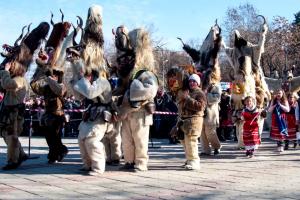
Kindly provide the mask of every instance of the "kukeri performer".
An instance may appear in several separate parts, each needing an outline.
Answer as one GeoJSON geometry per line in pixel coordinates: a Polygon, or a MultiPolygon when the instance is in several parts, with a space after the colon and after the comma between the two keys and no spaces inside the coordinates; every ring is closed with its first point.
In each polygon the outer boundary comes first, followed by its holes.
{"type": "Polygon", "coordinates": [[[123,83],[118,87],[125,88],[125,93],[119,109],[119,117],[122,121],[121,136],[122,134],[122,142],[125,164],[121,169],[123,170],[142,171],[148,171],[148,144],[150,127],[153,123],[153,112],[154,98],[158,89],[158,80],[154,73],[154,60],[149,33],[143,29],[139,28],[140,29],[135,29],[126,34],[126,41],[120,41],[117,47],[118,49],[127,53],[123,57],[123,62],[119,63],[119,71],[124,78],[123,83]]]}
{"type": "Polygon", "coordinates": [[[73,69],[74,77],[77,77],[71,83],[71,87],[76,98],[84,101],[84,103],[86,110],[83,116],[83,121],[80,123],[79,128],[78,142],[79,144],[81,157],[83,162],[82,171],[94,176],[104,173],[105,169],[105,150],[102,141],[105,134],[113,132],[113,126],[111,122],[111,109],[112,93],[110,84],[106,77],[107,71],[106,72],[107,66],[103,54],[104,53],[103,46],[104,41],[102,31],[102,7],[98,5],[94,5],[89,8],[86,24],[80,44],[74,44],[74,46],[67,49],[68,59],[71,63],[73,69]]]}
{"type": "Polygon", "coordinates": [[[0,86],[1,90],[5,89],[5,93],[1,108],[1,120],[0,131],[1,135],[4,139],[7,145],[7,165],[2,168],[4,170],[9,170],[17,168],[24,161],[28,158],[24,151],[18,138],[21,133],[23,129],[24,117],[25,106],[24,101],[25,96],[28,89],[28,83],[24,77],[25,73],[25,69],[20,63],[16,62],[10,62],[5,64],[5,69],[0,71],[0,86]]]}
{"type": "Polygon", "coordinates": [[[45,135],[46,140],[49,147],[48,159],[48,163],[51,164],[62,161],[68,152],[67,147],[62,143],[61,132],[64,124],[64,120],[63,99],[66,92],[65,86],[62,82],[63,76],[63,70],[52,68],[46,73],[46,77],[39,79],[33,79],[30,84],[32,89],[35,93],[44,97],[45,103],[45,113],[41,116],[42,129],[45,135]]]}
{"type": "Polygon", "coordinates": [[[23,31],[25,27],[23,27],[22,33],[16,41],[13,47],[7,44],[3,45],[6,52],[0,54],[5,58],[1,64],[0,77],[0,91],[4,93],[4,98],[1,103],[0,124],[0,133],[7,145],[7,165],[2,168],[4,170],[10,170],[19,167],[23,161],[25,161],[28,157],[25,153],[18,138],[23,129],[25,105],[24,106],[24,101],[28,88],[28,84],[24,76],[27,69],[32,61],[33,54],[40,44],[41,40],[45,38],[49,30],[49,24],[46,22],[42,22],[34,29],[29,33],[30,29],[30,25],[29,25],[27,34],[23,37],[23,31]],[[17,43],[21,40],[20,44],[17,43]]]}
{"type": "Polygon", "coordinates": [[[64,117],[64,101],[63,99],[66,93],[66,88],[63,82],[64,68],[57,62],[60,58],[61,46],[65,37],[67,36],[71,25],[69,22],[63,21],[63,12],[62,14],[62,21],[55,24],[54,23],[51,16],[51,23],[53,27],[52,31],[45,45],[45,47],[40,49],[36,62],[38,66],[30,83],[32,90],[37,94],[44,97],[45,103],[45,113],[42,115],[41,120],[42,128],[49,148],[48,159],[48,163],[51,164],[62,161],[65,156],[67,155],[68,151],[67,147],[63,144],[61,136],[65,118],[64,117]]]}

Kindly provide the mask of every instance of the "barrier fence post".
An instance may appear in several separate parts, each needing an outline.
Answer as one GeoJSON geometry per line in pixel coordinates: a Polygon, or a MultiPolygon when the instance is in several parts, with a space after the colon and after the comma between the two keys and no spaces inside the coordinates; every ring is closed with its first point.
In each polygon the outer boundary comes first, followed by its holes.
{"type": "Polygon", "coordinates": [[[31,157],[31,144],[32,130],[32,126],[33,118],[31,113],[30,118],[30,125],[29,136],[28,151],[28,159],[36,159],[40,157],[38,156],[31,157]]]}
{"type": "Polygon", "coordinates": [[[31,152],[31,143],[32,129],[32,115],[30,115],[30,123],[29,138],[28,151],[28,155],[30,158],[31,152]]]}

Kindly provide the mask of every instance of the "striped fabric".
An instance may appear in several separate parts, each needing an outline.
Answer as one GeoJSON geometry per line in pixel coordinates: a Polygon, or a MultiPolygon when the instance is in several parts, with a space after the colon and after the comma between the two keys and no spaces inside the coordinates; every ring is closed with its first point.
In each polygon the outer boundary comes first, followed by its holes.
{"type": "Polygon", "coordinates": [[[296,136],[297,128],[295,114],[295,107],[291,106],[290,108],[291,108],[289,113],[286,113],[287,122],[288,130],[288,135],[287,139],[290,140],[296,140],[296,136]]]}
{"type": "Polygon", "coordinates": [[[243,119],[244,117],[243,134],[243,138],[244,144],[246,147],[249,146],[259,145],[261,141],[260,140],[259,132],[257,131],[259,130],[258,121],[257,123],[260,113],[255,111],[253,112],[249,112],[245,111],[242,113],[243,119]]]}

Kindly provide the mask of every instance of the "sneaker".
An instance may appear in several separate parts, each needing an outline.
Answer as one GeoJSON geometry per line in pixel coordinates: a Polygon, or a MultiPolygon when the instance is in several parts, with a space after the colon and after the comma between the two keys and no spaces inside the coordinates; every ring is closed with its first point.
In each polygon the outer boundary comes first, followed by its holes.
{"type": "Polygon", "coordinates": [[[48,162],[48,164],[54,164],[58,162],[56,159],[49,159],[48,162]]]}
{"type": "Polygon", "coordinates": [[[219,154],[220,153],[220,149],[216,149],[215,148],[214,153],[215,156],[219,154]]]}
{"type": "Polygon", "coordinates": [[[134,169],[134,163],[125,163],[125,165],[119,168],[120,170],[127,171],[133,171],[134,169]]]}
{"type": "Polygon", "coordinates": [[[250,154],[250,150],[247,150],[246,152],[246,156],[249,157],[251,153],[250,154]]]}
{"type": "Polygon", "coordinates": [[[277,149],[278,152],[284,152],[284,147],[282,146],[278,146],[277,149]]]}
{"type": "Polygon", "coordinates": [[[15,169],[19,167],[19,164],[17,163],[8,163],[7,165],[2,168],[2,170],[10,170],[15,169]]]}
{"type": "Polygon", "coordinates": [[[284,148],[284,150],[288,150],[289,149],[289,145],[285,145],[284,148]]]}
{"type": "Polygon", "coordinates": [[[249,158],[253,158],[254,156],[254,149],[253,149],[249,151],[251,152],[250,153],[249,158]]]}

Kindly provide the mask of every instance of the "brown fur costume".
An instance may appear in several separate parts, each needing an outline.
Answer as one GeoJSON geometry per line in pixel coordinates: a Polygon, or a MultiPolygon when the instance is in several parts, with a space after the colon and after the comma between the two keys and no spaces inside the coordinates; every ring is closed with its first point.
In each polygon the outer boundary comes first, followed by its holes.
{"type": "Polygon", "coordinates": [[[221,35],[221,29],[218,25],[217,22],[211,29],[203,43],[199,51],[194,49],[187,45],[183,43],[183,49],[190,55],[193,60],[195,64],[197,69],[201,75],[202,82],[202,86],[203,90],[208,88],[210,84],[217,84],[220,82],[221,78],[220,67],[218,61],[218,53],[220,49],[221,45],[222,38],[221,35]]]}
{"type": "MultiPolygon", "coordinates": [[[[52,20],[53,14],[51,16],[51,23],[53,27],[52,31],[48,39],[44,48],[40,50],[38,57],[36,61],[39,67],[45,68],[54,68],[57,70],[63,71],[63,66],[58,66],[57,60],[58,61],[59,60],[59,56],[61,51],[61,48],[63,41],[68,34],[71,24],[68,22],[62,22],[64,21],[55,24],[52,20]]],[[[62,15],[62,21],[63,19],[63,13],[62,15]]],[[[38,71],[41,69],[37,69],[38,71]]]]}
{"type": "Polygon", "coordinates": [[[141,70],[146,70],[154,72],[155,68],[154,69],[155,62],[152,49],[150,35],[146,30],[140,28],[132,30],[133,31],[128,32],[126,27],[121,26],[117,28],[116,38],[115,36],[115,42],[117,50],[117,71],[120,83],[116,89],[113,93],[115,95],[122,95],[129,86],[129,82],[133,75],[137,72],[141,70]]]}
{"type": "MultiPolygon", "coordinates": [[[[227,56],[230,58],[229,60],[234,70],[234,83],[237,87],[235,88],[244,88],[244,91],[237,91],[233,90],[233,98],[236,109],[242,109],[242,104],[241,102],[243,98],[249,95],[256,96],[260,101],[266,99],[270,99],[270,95],[268,87],[265,81],[265,78],[260,65],[261,54],[264,52],[264,46],[266,34],[268,29],[264,18],[264,23],[262,26],[262,30],[258,44],[254,45],[244,39],[240,35],[238,31],[235,31],[235,41],[233,50],[225,47],[227,56]],[[242,80],[235,77],[240,77],[243,76],[242,80]],[[256,93],[256,91],[265,91],[261,92],[256,93]]],[[[265,103],[261,103],[262,106],[265,103]]]]}
{"type": "Polygon", "coordinates": [[[34,51],[38,48],[41,42],[45,38],[48,33],[49,29],[49,24],[46,22],[42,22],[34,29],[29,33],[29,30],[30,24],[28,28],[28,32],[23,38],[23,31],[25,27],[23,27],[22,33],[16,41],[14,45],[14,46],[7,45],[3,45],[4,49],[9,53],[1,53],[1,55],[5,57],[4,61],[0,65],[4,67],[7,62],[10,62],[15,60],[17,61],[27,69],[32,61],[34,51]],[[21,39],[21,43],[19,45],[18,43],[21,39]]]}

